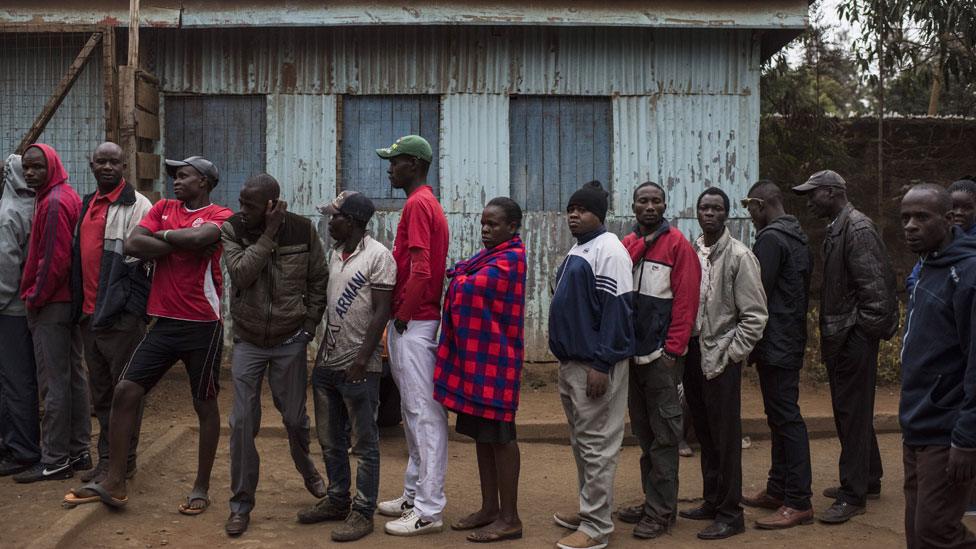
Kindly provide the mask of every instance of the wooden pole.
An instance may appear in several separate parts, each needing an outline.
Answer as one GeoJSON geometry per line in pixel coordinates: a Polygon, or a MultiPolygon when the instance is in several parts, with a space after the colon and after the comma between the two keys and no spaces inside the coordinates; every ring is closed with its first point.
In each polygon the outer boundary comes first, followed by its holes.
{"type": "Polygon", "coordinates": [[[17,154],[23,154],[24,150],[36,141],[65,98],[84,67],[102,36],[100,32],[95,32],[88,40],[72,63],[27,133],[17,148],[17,154]]]}
{"type": "Polygon", "coordinates": [[[105,125],[105,140],[118,143],[119,137],[118,79],[116,63],[116,54],[115,31],[114,27],[105,27],[102,33],[102,67],[105,125]]]}
{"type": "Polygon", "coordinates": [[[120,145],[124,152],[126,163],[125,175],[126,179],[138,188],[137,166],[138,141],[136,136],[135,93],[135,83],[139,67],[139,0],[130,0],[129,27],[127,57],[127,65],[119,69],[119,105],[121,117],[119,133],[120,145]]]}
{"type": "Polygon", "coordinates": [[[139,64],[139,0],[130,0],[129,5],[129,31],[128,54],[127,65],[138,68],[139,64]]]}

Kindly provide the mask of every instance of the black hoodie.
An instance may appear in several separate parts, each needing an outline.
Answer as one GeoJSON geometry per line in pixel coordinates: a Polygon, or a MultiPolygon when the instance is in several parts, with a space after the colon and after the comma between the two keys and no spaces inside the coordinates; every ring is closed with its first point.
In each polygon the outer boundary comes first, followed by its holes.
{"type": "Polygon", "coordinates": [[[901,357],[902,365],[902,392],[899,413],[904,442],[908,446],[931,446],[976,448],[976,344],[972,342],[976,323],[976,239],[964,235],[958,227],[954,227],[954,239],[946,249],[923,258],[919,278],[909,299],[901,357]]]}
{"type": "Polygon", "coordinates": [[[806,341],[806,317],[812,265],[812,257],[807,238],[795,216],[785,215],[774,220],[757,233],[753,251],[760,263],[762,283],[766,294],[769,316],[762,339],[757,345],[752,356],[762,364],[801,369],[806,341]]]}

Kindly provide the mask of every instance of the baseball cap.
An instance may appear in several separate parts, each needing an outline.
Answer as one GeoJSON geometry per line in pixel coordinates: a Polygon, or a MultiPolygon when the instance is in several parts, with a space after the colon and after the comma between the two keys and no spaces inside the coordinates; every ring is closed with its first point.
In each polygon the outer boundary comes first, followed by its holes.
{"type": "Polygon", "coordinates": [[[846,182],[839,174],[831,170],[822,170],[811,175],[806,182],[793,188],[794,193],[803,194],[809,192],[817,188],[824,187],[830,187],[846,189],[846,182]]]}
{"type": "Polygon", "coordinates": [[[317,210],[324,215],[332,215],[341,214],[358,220],[364,222],[369,222],[375,211],[375,207],[370,199],[364,195],[356,191],[347,190],[342,192],[331,202],[317,206],[317,210]]]}
{"type": "Polygon", "coordinates": [[[398,139],[391,146],[384,148],[376,149],[376,154],[380,157],[386,159],[401,155],[407,155],[417,157],[431,163],[433,154],[432,148],[428,141],[419,135],[407,135],[398,139]]]}
{"type": "Polygon", "coordinates": [[[176,172],[180,167],[187,166],[193,167],[196,171],[210,180],[213,186],[216,186],[219,180],[219,173],[215,165],[210,161],[200,156],[191,156],[181,161],[166,159],[165,162],[167,174],[174,178],[176,177],[176,172]]]}

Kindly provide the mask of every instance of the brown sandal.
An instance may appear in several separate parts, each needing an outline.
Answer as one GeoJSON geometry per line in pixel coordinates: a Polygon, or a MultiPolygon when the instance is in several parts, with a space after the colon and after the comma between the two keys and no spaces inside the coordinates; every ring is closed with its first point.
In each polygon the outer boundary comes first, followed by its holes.
{"type": "Polygon", "coordinates": [[[489,543],[510,540],[521,539],[523,534],[522,528],[521,529],[508,532],[504,532],[484,530],[479,530],[472,532],[466,537],[467,541],[477,543],[489,543]]]}
{"type": "Polygon", "coordinates": [[[472,515],[461,519],[451,524],[451,529],[457,531],[473,530],[487,526],[493,523],[496,519],[486,519],[485,521],[478,523],[468,523],[464,521],[472,515]]]}

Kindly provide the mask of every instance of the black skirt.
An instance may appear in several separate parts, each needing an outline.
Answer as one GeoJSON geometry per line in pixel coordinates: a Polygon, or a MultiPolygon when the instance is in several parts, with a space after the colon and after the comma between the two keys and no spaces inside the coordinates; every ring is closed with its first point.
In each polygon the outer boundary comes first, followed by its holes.
{"type": "Polygon", "coordinates": [[[470,437],[479,443],[496,444],[506,444],[516,440],[516,429],[514,421],[510,422],[486,419],[481,417],[462,413],[457,413],[456,432],[470,437]]]}

